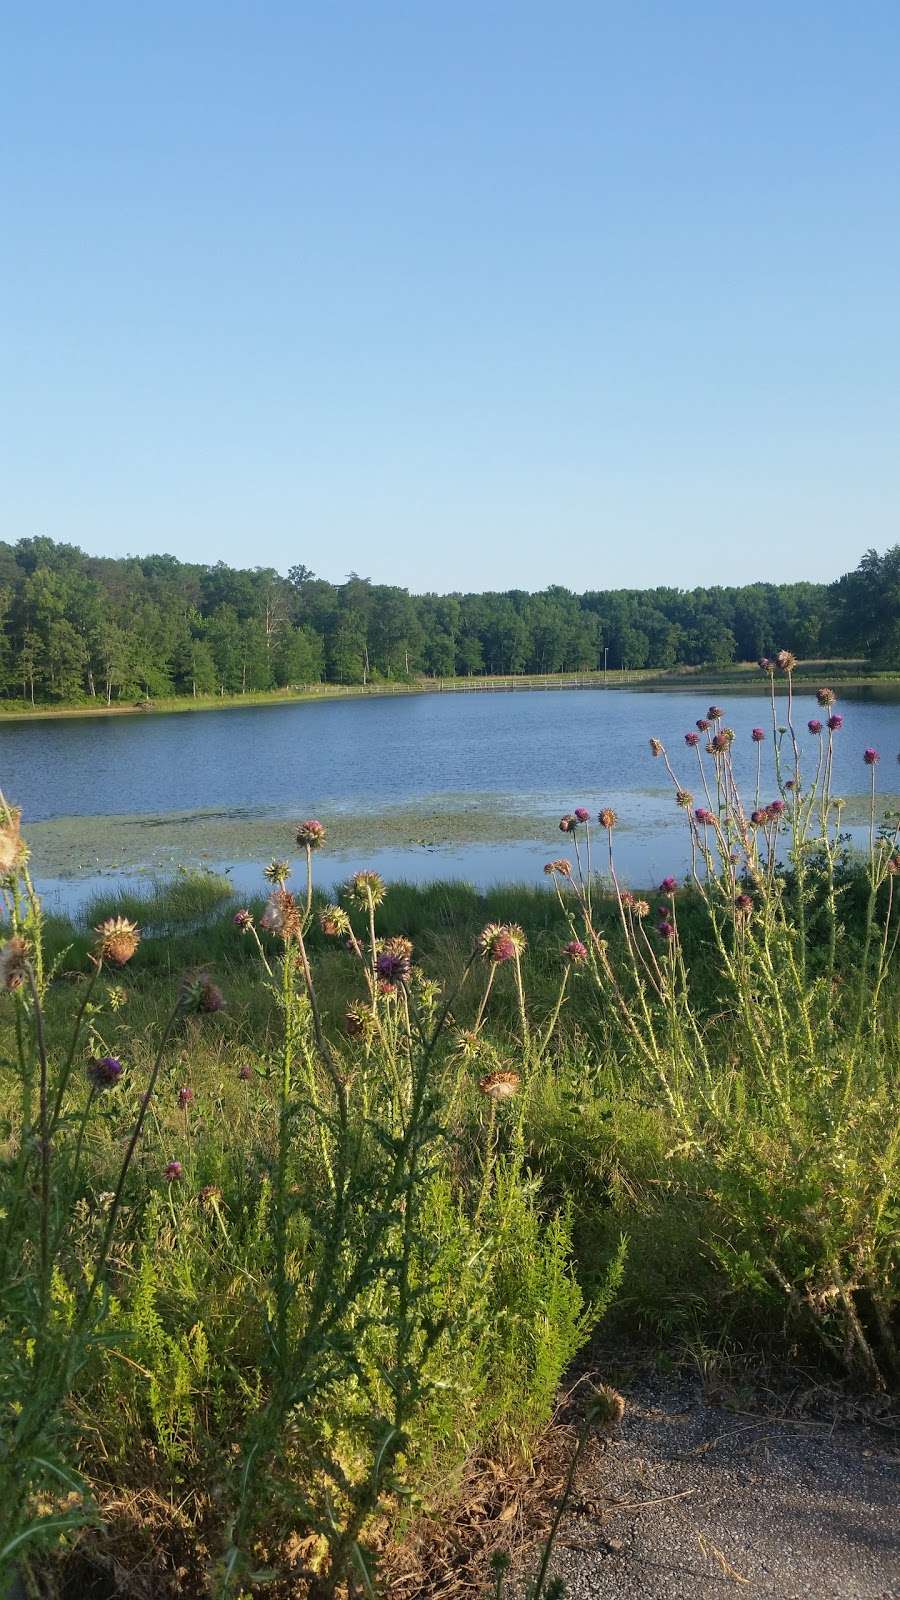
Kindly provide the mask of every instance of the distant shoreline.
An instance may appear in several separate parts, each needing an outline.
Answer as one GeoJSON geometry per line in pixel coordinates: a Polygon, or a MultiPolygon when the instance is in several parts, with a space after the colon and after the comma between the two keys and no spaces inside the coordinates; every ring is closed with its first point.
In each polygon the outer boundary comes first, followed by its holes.
{"type": "MultiPolygon", "coordinates": [[[[634,689],[661,690],[702,688],[765,693],[767,680],[753,663],[724,668],[680,668],[669,671],[649,669],[623,673],[612,669],[608,672],[481,676],[466,678],[422,679],[401,683],[376,682],[365,685],[318,684],[282,690],[252,691],[245,694],[166,697],[144,702],[117,703],[89,702],[31,706],[18,702],[8,708],[0,706],[0,724],[74,718],[160,715],[345,700],[448,693],[481,693],[578,690],[585,691],[634,689]]],[[[797,691],[812,690],[822,682],[852,690],[900,687],[900,670],[880,673],[862,671],[858,662],[823,661],[801,663],[793,679],[797,691]]]]}

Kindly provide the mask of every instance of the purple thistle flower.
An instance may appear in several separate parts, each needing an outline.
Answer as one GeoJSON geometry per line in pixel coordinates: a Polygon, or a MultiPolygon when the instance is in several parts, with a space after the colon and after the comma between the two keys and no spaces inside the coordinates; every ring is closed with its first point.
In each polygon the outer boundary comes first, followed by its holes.
{"type": "Polygon", "coordinates": [[[781,816],[786,811],[785,803],[781,800],[775,800],[770,803],[767,808],[767,813],[770,818],[776,818],[781,816]]]}
{"type": "Polygon", "coordinates": [[[249,1065],[245,1064],[239,1068],[238,1077],[240,1081],[250,1081],[253,1075],[253,1070],[249,1065]]]}
{"type": "Polygon", "coordinates": [[[240,908],[234,915],[232,924],[242,932],[246,932],[252,925],[253,920],[251,912],[248,908],[240,908]]]}
{"type": "Polygon", "coordinates": [[[178,1103],[181,1108],[186,1108],[194,1102],[195,1098],[195,1092],[190,1086],[182,1086],[178,1092],[178,1103]]]}
{"type": "Polygon", "coordinates": [[[707,715],[710,721],[715,721],[721,719],[725,714],[724,709],[716,705],[712,705],[708,708],[707,715]]]}
{"type": "Polygon", "coordinates": [[[95,1088],[100,1090],[112,1087],[119,1081],[124,1070],[121,1061],[117,1058],[108,1056],[92,1060],[87,1068],[87,1074],[95,1088]]]}
{"type": "Polygon", "coordinates": [[[750,821],[755,825],[759,826],[764,824],[769,819],[766,809],[755,809],[751,814],[750,821]]]}
{"type": "Polygon", "coordinates": [[[864,752],[863,758],[866,765],[873,766],[880,760],[880,755],[878,751],[872,747],[868,747],[864,752]]]}
{"type": "Polygon", "coordinates": [[[823,725],[820,719],[814,718],[809,720],[807,725],[810,733],[814,735],[819,735],[822,731],[823,725]]]}
{"type": "Polygon", "coordinates": [[[587,823],[590,819],[590,814],[589,810],[583,807],[577,807],[574,812],[574,819],[581,824],[587,823]]]}
{"type": "Polygon", "coordinates": [[[164,1170],[164,1176],[169,1182],[181,1180],[183,1176],[183,1167],[181,1162],[177,1160],[172,1160],[166,1166],[164,1170]]]}
{"type": "Polygon", "coordinates": [[[761,670],[766,671],[772,671],[774,667],[774,664],[772,660],[766,656],[761,656],[758,660],[758,665],[761,670]]]}
{"type": "Polygon", "coordinates": [[[763,743],[766,737],[764,729],[760,727],[754,727],[752,730],[751,737],[754,743],[763,743]]]}
{"type": "Polygon", "coordinates": [[[323,824],[317,819],[310,819],[299,823],[296,832],[296,840],[299,846],[312,850],[319,848],[324,843],[326,836],[326,830],[323,824]]]}
{"type": "Polygon", "coordinates": [[[827,726],[830,731],[837,731],[842,728],[844,719],[842,714],[838,713],[834,713],[828,719],[827,726]]]}
{"type": "Polygon", "coordinates": [[[376,969],[379,979],[388,983],[406,982],[409,978],[411,965],[409,956],[402,951],[385,949],[376,956],[376,969]]]}
{"type": "Polygon", "coordinates": [[[670,875],[664,878],[659,887],[660,894],[674,894],[678,886],[677,880],[674,876],[670,875]]]}
{"type": "Polygon", "coordinates": [[[701,718],[696,720],[696,727],[701,733],[708,731],[710,724],[706,719],[701,718]]]}
{"type": "Polygon", "coordinates": [[[673,939],[675,934],[675,929],[673,924],[666,919],[660,921],[657,927],[657,932],[664,940],[669,941],[673,939]]]}
{"type": "Polygon", "coordinates": [[[735,908],[736,912],[745,915],[752,911],[753,907],[753,901],[751,895],[744,893],[739,893],[735,898],[735,908]]]}
{"type": "Polygon", "coordinates": [[[700,807],[695,810],[694,815],[697,823],[707,825],[714,824],[716,820],[713,813],[709,809],[700,807]]]}
{"type": "Polygon", "coordinates": [[[686,733],[684,737],[685,744],[689,747],[693,748],[697,746],[699,742],[699,733],[691,731],[686,733]]]}
{"type": "Polygon", "coordinates": [[[586,946],[579,940],[573,939],[564,946],[563,953],[572,964],[580,964],[587,960],[588,956],[588,951],[586,946]]]}

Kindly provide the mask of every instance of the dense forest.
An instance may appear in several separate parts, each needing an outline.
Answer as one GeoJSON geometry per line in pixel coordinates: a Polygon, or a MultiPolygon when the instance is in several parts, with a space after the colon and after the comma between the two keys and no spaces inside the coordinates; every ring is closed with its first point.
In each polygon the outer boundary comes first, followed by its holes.
{"type": "Polygon", "coordinates": [[[535,594],[513,589],[501,593],[417,595],[352,574],[340,585],[327,582],[299,563],[284,576],[270,568],[237,569],[180,562],[171,554],[116,559],[92,557],[75,547],[38,537],[0,546],[0,688],[8,698],[62,702],[256,691],[320,681],[353,684],[410,677],[586,671],[607,665],[611,670],[730,664],[788,648],[801,657],[836,655],[866,657],[876,668],[900,668],[900,544],[881,555],[869,550],[855,570],[831,584],[804,583],[573,592],[557,585],[535,594]]]}

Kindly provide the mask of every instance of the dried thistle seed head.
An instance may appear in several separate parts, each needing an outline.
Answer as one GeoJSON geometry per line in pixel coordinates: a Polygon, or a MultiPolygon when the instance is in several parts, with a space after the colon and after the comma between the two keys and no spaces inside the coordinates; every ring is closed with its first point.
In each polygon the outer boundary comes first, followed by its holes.
{"type": "Polygon", "coordinates": [[[575,825],[574,819],[571,815],[567,814],[560,819],[558,826],[560,831],[567,833],[574,831],[575,825]]]}
{"type": "Polygon", "coordinates": [[[586,1417],[588,1422],[604,1434],[611,1432],[621,1423],[625,1412],[625,1401],[621,1394],[610,1386],[601,1383],[593,1391],[586,1409],[586,1417]]]}
{"type": "Polygon", "coordinates": [[[835,703],[837,696],[833,689],[826,687],[820,687],[817,692],[816,698],[820,707],[826,708],[831,706],[835,703]]]}
{"type": "Polygon", "coordinates": [[[345,937],[349,934],[351,926],[349,916],[343,908],[336,904],[330,904],[323,908],[319,915],[319,921],[322,932],[328,937],[345,937]]]}
{"type": "Polygon", "coordinates": [[[9,877],[14,875],[26,860],[28,852],[20,831],[21,823],[21,811],[17,808],[7,808],[0,819],[0,877],[9,877]]]}
{"type": "Polygon", "coordinates": [[[643,899],[638,899],[634,901],[633,907],[634,915],[638,918],[642,920],[649,916],[651,908],[648,902],[643,899]]]}
{"type": "Polygon", "coordinates": [[[279,887],[270,895],[260,919],[261,928],[278,936],[286,942],[298,935],[301,929],[301,916],[292,892],[279,887]]]}
{"type": "Polygon", "coordinates": [[[9,992],[13,992],[21,988],[25,980],[27,965],[29,957],[29,948],[27,942],[19,936],[12,936],[0,950],[0,987],[9,992]]]}
{"type": "Polygon", "coordinates": [[[655,737],[650,737],[649,744],[652,755],[656,758],[660,757],[664,752],[664,747],[662,741],[655,737]]]}
{"type": "Polygon", "coordinates": [[[488,1074],[479,1081],[479,1091],[490,1100],[499,1101],[511,1098],[518,1092],[521,1080],[517,1073],[510,1071],[497,1071],[488,1074]]]}
{"type": "Polygon", "coordinates": [[[107,919],[95,928],[98,941],[97,953],[100,959],[104,960],[117,967],[122,967],[132,959],[139,945],[141,936],[137,924],[124,917],[118,916],[107,919]]]}
{"type": "Polygon", "coordinates": [[[798,663],[795,655],[791,652],[787,650],[782,650],[777,653],[775,660],[778,669],[785,673],[791,672],[796,668],[798,663]]]}
{"type": "Polygon", "coordinates": [[[571,863],[565,859],[559,859],[546,863],[543,869],[544,873],[548,875],[559,875],[565,877],[571,877],[572,873],[571,863]]]}
{"type": "Polygon", "coordinates": [[[291,874],[291,863],[286,860],[273,859],[264,869],[263,876],[268,882],[282,886],[291,874]]]}
{"type": "Polygon", "coordinates": [[[676,793],[676,803],[681,809],[689,810],[693,804],[693,795],[688,791],[680,789],[676,793]]]}
{"type": "Polygon", "coordinates": [[[309,850],[319,849],[324,843],[326,838],[326,830],[323,824],[315,819],[308,819],[298,825],[296,832],[296,840],[298,845],[309,850]]]}
{"type": "Polygon", "coordinates": [[[383,879],[377,871],[370,869],[363,869],[352,877],[347,887],[347,894],[353,903],[365,909],[370,905],[377,907],[384,902],[387,890],[383,879]]]}
{"type": "Polygon", "coordinates": [[[614,810],[609,807],[604,807],[598,814],[598,820],[603,827],[610,831],[617,825],[617,816],[614,810]]]}
{"type": "Polygon", "coordinates": [[[252,914],[248,908],[240,908],[233,916],[233,925],[242,933],[248,932],[253,924],[253,919],[252,914]]]}

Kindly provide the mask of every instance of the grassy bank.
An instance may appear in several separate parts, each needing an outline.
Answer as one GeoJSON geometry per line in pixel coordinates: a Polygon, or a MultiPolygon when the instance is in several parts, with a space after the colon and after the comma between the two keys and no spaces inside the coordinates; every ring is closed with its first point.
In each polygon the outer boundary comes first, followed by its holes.
{"type": "MultiPolygon", "coordinates": [[[[59,718],[125,716],[219,710],[343,699],[415,694],[509,692],[530,690],[647,688],[654,689],[726,688],[733,691],[760,692],[766,688],[756,663],[739,663],[726,667],[623,670],[532,675],[429,678],[413,678],[407,681],[375,681],[365,685],[320,683],[267,691],[250,691],[245,694],[176,696],[107,705],[101,700],[31,705],[27,700],[0,700],[0,722],[59,718]]],[[[815,689],[823,679],[851,690],[887,691],[900,686],[900,671],[874,671],[859,659],[799,662],[795,675],[797,688],[815,689]]]]}
{"type": "Polygon", "coordinates": [[[0,1395],[6,1447],[0,1458],[0,1550],[52,1582],[77,1560],[108,1573],[119,1595],[338,1595],[387,1587],[412,1530],[450,1506],[476,1461],[515,1464],[533,1449],[567,1365],[598,1327],[621,1347],[798,1355],[823,1376],[882,1393],[898,1383],[897,1179],[900,1174],[897,828],[879,823],[876,752],[869,752],[871,843],[864,861],[846,857],[824,723],[808,781],[789,733],[772,747],[771,804],[751,810],[737,792],[727,728],[714,717],[700,750],[704,804],[676,789],[695,869],[641,897],[618,887],[615,815],[574,814],[540,887],[392,886],[361,870],[330,905],[314,889],[320,825],[300,825],[296,863],[270,863],[255,903],[237,908],[227,881],[190,873],[145,895],[97,899],[82,927],[42,919],[11,813],[0,831],[11,937],[2,948],[0,1395]]]}

